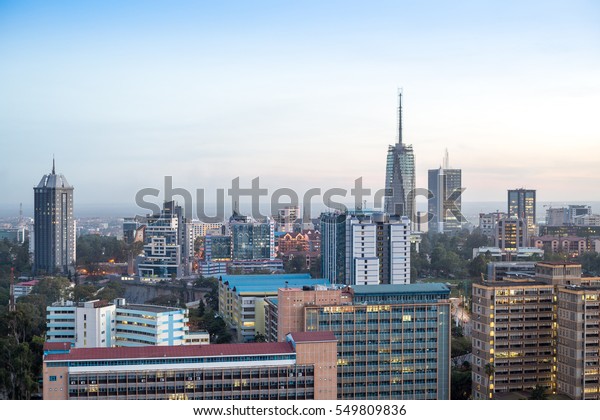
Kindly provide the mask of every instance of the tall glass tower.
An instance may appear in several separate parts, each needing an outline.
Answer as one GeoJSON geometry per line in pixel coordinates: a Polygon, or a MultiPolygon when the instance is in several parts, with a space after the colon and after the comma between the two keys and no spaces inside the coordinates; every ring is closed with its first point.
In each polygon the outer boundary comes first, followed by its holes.
{"type": "Polygon", "coordinates": [[[34,269],[36,273],[43,273],[52,274],[56,273],[65,274],[71,271],[74,266],[76,252],[75,235],[75,221],[73,215],[73,188],[62,174],[56,174],[54,161],[53,159],[52,173],[43,176],[37,187],[34,187],[34,269]]]}
{"type": "Polygon", "coordinates": [[[414,188],[415,190],[415,159],[412,146],[403,144],[402,133],[402,95],[400,92],[399,97],[399,109],[398,140],[396,145],[389,145],[386,164],[386,179],[385,183],[386,193],[383,211],[391,215],[407,216],[413,222],[416,216],[415,211],[414,188]]]}
{"type": "Polygon", "coordinates": [[[536,190],[526,189],[521,188],[519,189],[508,190],[508,217],[517,217],[526,223],[528,238],[534,237],[537,233],[536,218],[536,190]]]}

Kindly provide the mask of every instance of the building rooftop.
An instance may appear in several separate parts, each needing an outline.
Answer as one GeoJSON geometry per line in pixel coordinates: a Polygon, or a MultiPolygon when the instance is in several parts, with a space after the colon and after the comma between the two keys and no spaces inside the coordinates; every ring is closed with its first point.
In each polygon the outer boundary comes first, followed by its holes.
{"type": "Polygon", "coordinates": [[[351,286],[355,293],[355,295],[365,295],[370,294],[374,295],[389,294],[404,294],[427,293],[447,293],[450,291],[448,287],[441,283],[417,283],[415,284],[411,284],[393,285],[389,284],[369,285],[357,285],[351,286]]]}
{"type": "Polygon", "coordinates": [[[122,347],[102,348],[72,348],[69,353],[61,354],[51,354],[45,357],[45,361],[82,360],[120,359],[185,358],[248,355],[259,355],[286,354],[295,353],[290,343],[280,342],[276,343],[260,343],[226,344],[193,345],[165,346],[122,347]]]}
{"type": "Polygon", "coordinates": [[[337,342],[337,339],[332,331],[322,331],[316,332],[294,332],[289,334],[292,338],[294,342],[298,343],[319,342],[330,342],[332,341],[337,342]]]}
{"type": "Polygon", "coordinates": [[[118,306],[117,309],[121,309],[141,311],[157,313],[170,312],[178,312],[184,310],[183,308],[171,307],[159,306],[155,305],[133,304],[125,304],[127,305],[118,306]]]}
{"type": "Polygon", "coordinates": [[[279,288],[290,287],[297,287],[321,285],[329,286],[330,282],[326,279],[312,279],[307,272],[302,274],[287,274],[265,275],[223,275],[221,278],[223,283],[227,282],[229,289],[235,288],[237,293],[252,292],[267,292],[276,293],[279,288]]]}

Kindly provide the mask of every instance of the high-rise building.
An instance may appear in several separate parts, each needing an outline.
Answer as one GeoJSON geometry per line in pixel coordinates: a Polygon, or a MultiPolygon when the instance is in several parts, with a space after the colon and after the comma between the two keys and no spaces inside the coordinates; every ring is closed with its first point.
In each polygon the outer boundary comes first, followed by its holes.
{"type": "Polygon", "coordinates": [[[389,284],[410,284],[410,222],[408,217],[392,215],[379,212],[356,212],[348,214],[346,221],[346,254],[345,262],[347,284],[366,285],[389,284]]]}
{"type": "Polygon", "coordinates": [[[234,213],[229,222],[229,229],[232,239],[232,260],[274,260],[276,255],[275,251],[274,236],[274,221],[268,217],[267,222],[257,222],[248,216],[244,216],[234,213]]]}
{"type": "Polygon", "coordinates": [[[536,214],[536,190],[525,189],[521,188],[521,189],[508,190],[508,217],[516,217],[524,221],[527,229],[527,237],[530,238],[537,235],[536,214]]]}
{"type": "Polygon", "coordinates": [[[320,217],[321,243],[321,255],[322,275],[335,284],[346,284],[345,256],[346,240],[346,213],[323,213],[320,217]]]}
{"type": "Polygon", "coordinates": [[[497,247],[504,251],[516,251],[520,248],[524,248],[528,246],[529,238],[526,225],[524,219],[513,217],[507,217],[496,221],[496,229],[495,242],[497,247]]]}
{"type": "Polygon", "coordinates": [[[498,211],[490,213],[479,213],[479,227],[481,234],[485,235],[495,240],[496,235],[497,223],[500,220],[507,217],[506,213],[498,211]]]}
{"type": "Polygon", "coordinates": [[[451,233],[460,230],[462,226],[461,203],[462,182],[461,179],[461,169],[454,169],[450,168],[449,163],[448,152],[446,151],[443,165],[438,169],[432,169],[428,171],[428,189],[432,193],[432,197],[428,201],[428,211],[431,218],[428,223],[428,230],[431,232],[444,233],[451,233]]]}
{"type": "Polygon", "coordinates": [[[414,196],[415,184],[415,159],[412,145],[404,145],[402,135],[402,94],[399,95],[398,139],[396,145],[389,145],[386,163],[386,178],[385,183],[386,193],[384,205],[384,212],[393,215],[408,216],[412,221],[416,217],[414,196]]]}
{"type": "Polygon", "coordinates": [[[537,385],[553,391],[555,382],[553,378],[556,371],[556,356],[553,343],[556,335],[556,325],[554,317],[554,286],[541,281],[514,280],[474,283],[472,294],[473,303],[471,316],[472,326],[473,368],[472,373],[473,399],[496,399],[498,394],[513,392],[531,391],[537,385]]]}
{"type": "Polygon", "coordinates": [[[73,193],[74,189],[67,181],[63,174],[56,174],[54,161],[53,159],[52,173],[43,176],[37,187],[34,187],[34,272],[51,274],[58,273],[65,274],[73,270],[73,266],[76,258],[76,247],[75,224],[73,213],[73,193]]]}
{"type": "Polygon", "coordinates": [[[144,254],[143,261],[138,264],[139,275],[142,279],[155,280],[165,280],[174,277],[180,277],[182,273],[181,266],[181,232],[182,214],[181,207],[175,205],[175,201],[164,203],[163,209],[160,214],[149,217],[147,226],[145,232],[144,254]]]}
{"type": "Polygon", "coordinates": [[[341,213],[327,213],[321,215],[321,237],[322,275],[336,284],[406,284],[410,282],[410,222],[408,217],[364,210],[341,213]]]}
{"type": "Polygon", "coordinates": [[[278,299],[270,299],[266,310],[268,321],[267,329],[269,339],[276,333],[278,341],[283,341],[285,332],[301,327],[305,331],[333,332],[338,340],[337,351],[337,398],[345,400],[406,399],[424,400],[428,399],[449,400],[450,382],[450,291],[444,284],[429,284],[351,286],[346,288],[315,289],[305,288],[279,288],[278,299]]]}
{"type": "Polygon", "coordinates": [[[558,361],[557,390],[573,399],[585,400],[590,399],[596,400],[600,399],[600,347],[599,342],[600,328],[599,324],[600,314],[600,286],[566,286],[558,289],[558,328],[557,351],[558,361]]]}

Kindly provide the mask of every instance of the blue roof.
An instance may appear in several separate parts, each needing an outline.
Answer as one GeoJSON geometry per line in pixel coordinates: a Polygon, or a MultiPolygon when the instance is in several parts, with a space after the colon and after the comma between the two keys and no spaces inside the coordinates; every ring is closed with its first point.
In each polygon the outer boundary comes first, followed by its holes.
{"type": "Polygon", "coordinates": [[[230,289],[236,288],[237,293],[246,292],[276,292],[279,288],[288,287],[296,287],[320,285],[330,285],[329,280],[324,278],[316,279],[312,279],[309,273],[304,273],[300,274],[286,274],[242,275],[221,275],[223,283],[228,282],[230,289]]]}
{"type": "Polygon", "coordinates": [[[402,294],[410,294],[433,293],[449,293],[449,288],[445,285],[441,283],[418,283],[414,284],[410,284],[394,285],[390,284],[368,285],[356,285],[352,286],[355,294],[362,295],[402,294]]]}

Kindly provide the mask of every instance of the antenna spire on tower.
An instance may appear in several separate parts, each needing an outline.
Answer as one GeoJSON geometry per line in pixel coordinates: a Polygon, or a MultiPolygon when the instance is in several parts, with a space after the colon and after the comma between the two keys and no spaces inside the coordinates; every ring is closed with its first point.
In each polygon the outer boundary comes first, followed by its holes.
{"type": "Polygon", "coordinates": [[[401,145],[402,143],[402,91],[401,87],[398,91],[399,98],[398,117],[398,144],[401,145]]]}
{"type": "Polygon", "coordinates": [[[54,153],[53,155],[53,159],[52,170],[52,174],[55,174],[55,162],[54,153]]]}

